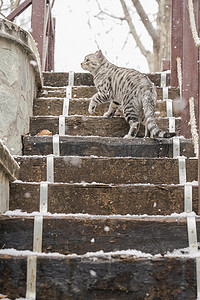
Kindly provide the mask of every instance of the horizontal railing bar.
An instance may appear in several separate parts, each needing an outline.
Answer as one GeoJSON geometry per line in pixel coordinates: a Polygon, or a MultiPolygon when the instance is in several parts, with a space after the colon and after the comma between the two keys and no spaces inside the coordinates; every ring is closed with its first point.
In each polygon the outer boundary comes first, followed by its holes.
{"type": "Polygon", "coordinates": [[[16,8],[11,14],[6,17],[7,20],[12,21],[16,18],[15,17],[19,16],[22,12],[32,4],[32,0],[26,0],[16,8]]]}

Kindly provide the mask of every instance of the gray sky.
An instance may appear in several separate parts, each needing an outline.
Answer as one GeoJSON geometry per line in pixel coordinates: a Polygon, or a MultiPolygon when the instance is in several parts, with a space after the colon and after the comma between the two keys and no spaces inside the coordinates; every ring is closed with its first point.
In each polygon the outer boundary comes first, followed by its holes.
{"type": "MultiPolygon", "coordinates": [[[[108,59],[110,61],[120,66],[135,68],[143,72],[148,72],[148,67],[145,59],[140,53],[131,35],[127,39],[128,33],[128,26],[124,21],[121,26],[119,21],[108,18],[102,22],[94,16],[99,12],[97,4],[95,0],[56,0],[53,11],[56,18],[56,42],[55,65],[56,71],[83,71],[80,66],[80,62],[84,59],[84,56],[97,50],[97,45],[94,40],[97,40],[99,46],[108,59]],[[88,24],[89,19],[92,27],[92,31],[88,24]]],[[[113,12],[114,15],[119,16],[123,16],[121,5],[119,0],[102,0],[98,2],[104,7],[107,12],[113,12]]],[[[134,22],[137,28],[138,32],[142,35],[142,39],[146,47],[151,50],[152,44],[150,39],[137,15],[132,11],[134,22]]],[[[150,18],[153,18],[152,14],[157,12],[157,1],[141,0],[143,6],[148,13],[150,13],[150,18]]],[[[132,8],[131,1],[127,0],[127,4],[132,8]]]]}

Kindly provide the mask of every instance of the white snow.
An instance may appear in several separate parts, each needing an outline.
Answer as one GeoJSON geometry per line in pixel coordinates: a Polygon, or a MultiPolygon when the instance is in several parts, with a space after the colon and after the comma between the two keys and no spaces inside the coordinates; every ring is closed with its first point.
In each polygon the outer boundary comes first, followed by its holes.
{"type": "MultiPolygon", "coordinates": [[[[162,255],[158,253],[158,254],[153,255],[149,253],[145,253],[134,249],[130,249],[117,251],[105,252],[101,250],[94,252],[86,252],[88,253],[82,255],[72,254],[65,255],[58,253],[45,253],[33,252],[28,250],[24,250],[22,251],[11,248],[7,249],[0,249],[0,255],[5,255],[16,256],[20,257],[23,256],[27,257],[30,256],[45,257],[49,257],[53,259],[60,258],[79,258],[87,258],[95,260],[96,259],[100,257],[105,258],[111,259],[112,257],[119,256],[129,256],[141,258],[154,259],[166,257],[171,258],[196,258],[200,258],[200,251],[190,251],[190,250],[189,246],[188,248],[180,249],[176,249],[171,252],[167,252],[166,254],[162,255]]],[[[92,276],[96,275],[92,271],[92,276]]]]}
{"type": "Polygon", "coordinates": [[[200,251],[196,251],[192,250],[192,252],[189,247],[181,249],[176,249],[171,252],[167,252],[164,256],[164,257],[168,257],[183,258],[200,258],[200,251]]]}
{"type": "Polygon", "coordinates": [[[94,270],[90,270],[90,274],[92,277],[96,277],[97,275],[95,271],[94,270]]]}
{"type": "Polygon", "coordinates": [[[17,217],[33,217],[39,215],[43,215],[44,217],[61,218],[65,217],[72,218],[77,218],[100,219],[98,218],[105,219],[141,219],[143,218],[152,220],[150,219],[156,218],[161,220],[170,218],[179,219],[189,217],[193,217],[200,218],[195,212],[192,212],[188,213],[184,212],[179,214],[177,213],[173,213],[170,215],[149,215],[145,214],[139,215],[132,215],[128,214],[124,215],[116,214],[118,215],[95,215],[79,213],[75,214],[71,213],[67,214],[61,213],[53,213],[53,214],[49,212],[46,213],[34,212],[31,213],[23,212],[19,209],[15,210],[12,210],[14,211],[9,210],[3,214],[4,216],[17,217]]]}
{"type": "Polygon", "coordinates": [[[66,256],[58,253],[44,253],[34,252],[27,250],[17,250],[13,248],[8,248],[10,249],[0,249],[0,255],[4,255],[17,256],[31,256],[29,255],[42,256],[55,257],[64,257],[66,256]]]}
{"type": "MultiPolygon", "coordinates": [[[[127,187],[133,187],[142,186],[157,187],[158,185],[158,184],[146,183],[137,183],[123,184],[125,183],[120,184],[99,182],[94,182],[96,181],[91,182],[87,182],[83,181],[79,182],[52,182],[45,181],[52,185],[64,185],[68,186],[73,185],[87,187],[85,186],[90,187],[96,185],[98,188],[98,186],[113,187],[111,188],[118,187],[122,187],[120,188],[127,187]]],[[[198,182],[196,181],[192,181],[194,182],[188,182],[184,184],[177,183],[175,184],[160,184],[159,183],[159,187],[163,187],[163,188],[171,186],[177,187],[175,186],[183,186],[187,184],[190,185],[194,185],[194,186],[198,185],[198,182]]],[[[19,180],[16,180],[12,183],[19,184],[35,185],[39,186],[40,184],[40,182],[27,182],[19,180]]]]}
{"type": "Polygon", "coordinates": [[[109,232],[110,230],[109,226],[105,226],[104,229],[105,232],[109,232]]]}

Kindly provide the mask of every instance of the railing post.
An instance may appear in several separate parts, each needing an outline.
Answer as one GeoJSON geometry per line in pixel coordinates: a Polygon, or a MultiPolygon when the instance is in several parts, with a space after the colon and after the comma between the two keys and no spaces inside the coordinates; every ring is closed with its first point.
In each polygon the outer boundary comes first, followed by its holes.
{"type": "Polygon", "coordinates": [[[50,32],[49,41],[48,50],[47,65],[46,67],[48,71],[54,71],[54,55],[55,49],[54,51],[55,45],[55,25],[56,19],[54,18],[52,18],[51,22],[52,22],[51,26],[52,30],[50,32]]]}
{"type": "Polygon", "coordinates": [[[171,33],[171,86],[174,87],[178,87],[177,67],[177,63],[176,60],[178,56],[182,62],[183,46],[183,0],[172,0],[172,6],[171,33]]]}
{"type": "Polygon", "coordinates": [[[42,68],[43,71],[49,71],[54,70],[54,56],[55,34],[55,18],[52,18],[51,12],[52,4],[51,0],[25,0],[22,4],[17,7],[11,14],[7,16],[8,20],[12,21],[24,11],[28,7],[32,4],[32,12],[31,21],[32,31],[32,35],[35,40],[37,44],[38,49],[42,68]]]}
{"type": "Polygon", "coordinates": [[[42,67],[42,71],[45,68],[43,60],[43,49],[45,36],[44,31],[45,26],[46,6],[46,0],[32,0],[32,14],[31,18],[32,30],[32,35],[35,40],[37,43],[37,45],[40,56],[42,67]]]}
{"type": "MultiPolygon", "coordinates": [[[[189,106],[188,101],[189,97],[193,97],[195,105],[195,113],[198,127],[198,109],[199,79],[199,57],[198,53],[199,51],[194,42],[190,26],[189,14],[188,5],[188,0],[183,0],[183,48],[182,71],[182,78],[183,82],[182,89],[182,93],[183,101],[185,101],[186,107],[182,112],[181,119],[182,117],[181,124],[181,132],[184,137],[189,138],[191,137],[191,132],[189,124],[189,106]]],[[[194,9],[197,31],[199,27],[199,15],[200,17],[199,10],[200,6],[198,0],[193,0],[194,9]]]]}

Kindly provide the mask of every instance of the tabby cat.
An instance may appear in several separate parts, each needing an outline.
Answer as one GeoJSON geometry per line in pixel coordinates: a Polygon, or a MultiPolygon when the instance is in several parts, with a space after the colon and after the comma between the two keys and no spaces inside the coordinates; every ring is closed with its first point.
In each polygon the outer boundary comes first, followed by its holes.
{"type": "Polygon", "coordinates": [[[155,105],[157,97],[156,89],[154,85],[147,76],[133,69],[129,69],[118,67],[108,61],[103,55],[101,49],[95,53],[87,55],[81,65],[83,69],[89,71],[93,76],[95,85],[97,89],[97,93],[92,98],[89,105],[89,113],[92,114],[98,105],[104,102],[110,101],[109,110],[103,115],[106,117],[110,117],[114,116],[118,109],[122,110],[125,120],[129,123],[130,127],[129,131],[125,138],[132,138],[132,136],[136,137],[141,123],[145,124],[145,137],[147,136],[147,132],[150,131],[150,137],[170,138],[176,134],[174,133],[163,132],[157,125],[155,118],[155,105]]]}

